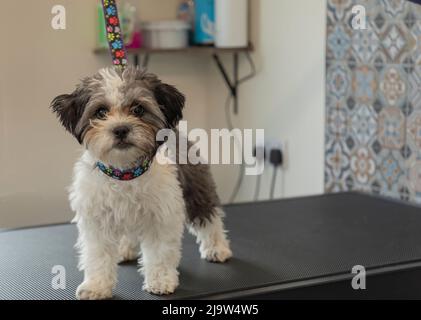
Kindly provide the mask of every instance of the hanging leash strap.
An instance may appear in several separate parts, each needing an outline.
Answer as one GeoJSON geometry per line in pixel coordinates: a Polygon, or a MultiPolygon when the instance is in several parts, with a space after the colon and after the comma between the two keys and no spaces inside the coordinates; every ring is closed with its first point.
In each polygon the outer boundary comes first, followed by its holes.
{"type": "MultiPolygon", "coordinates": [[[[124,41],[120,24],[116,2],[115,0],[102,0],[102,4],[105,21],[105,27],[107,36],[107,40],[114,65],[122,69],[126,67],[128,62],[127,57],[127,52],[124,45],[124,41]]],[[[121,170],[111,166],[107,166],[101,162],[97,162],[96,167],[104,174],[116,180],[129,181],[139,177],[145,173],[151,167],[151,160],[146,159],[140,163],[137,167],[126,170],[121,170]]]]}
{"type": "Polygon", "coordinates": [[[117,5],[115,0],[102,0],[102,5],[104,13],[106,33],[110,51],[114,65],[119,67],[123,69],[127,66],[128,61],[127,56],[127,52],[125,48],[122,34],[122,30],[120,26],[120,21],[118,15],[117,5]]]}

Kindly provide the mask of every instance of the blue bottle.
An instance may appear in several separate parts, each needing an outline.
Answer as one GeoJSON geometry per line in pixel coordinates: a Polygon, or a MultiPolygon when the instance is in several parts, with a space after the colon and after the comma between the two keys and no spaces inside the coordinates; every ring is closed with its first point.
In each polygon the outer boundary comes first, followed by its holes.
{"type": "Polygon", "coordinates": [[[194,0],[195,12],[194,33],[193,40],[196,45],[209,45],[214,44],[215,26],[215,5],[214,0],[194,0]]]}

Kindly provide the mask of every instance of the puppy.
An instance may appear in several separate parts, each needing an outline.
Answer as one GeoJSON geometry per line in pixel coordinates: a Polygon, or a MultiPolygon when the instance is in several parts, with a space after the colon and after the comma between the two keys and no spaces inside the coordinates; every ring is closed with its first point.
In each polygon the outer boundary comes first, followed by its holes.
{"type": "Polygon", "coordinates": [[[160,129],[170,129],[175,131],[182,114],[185,98],[176,88],[160,81],[155,75],[133,67],[129,67],[123,72],[113,68],[103,69],[93,76],[83,79],[73,93],[60,95],[52,101],[51,107],[63,125],[84,147],[84,153],[75,165],[69,198],[72,209],[75,213],[79,236],[76,246],[79,253],[79,269],[84,271],[84,280],[75,293],[78,299],[104,299],[112,297],[112,291],[116,284],[118,263],[138,258],[144,278],[143,290],[160,295],[173,293],[178,285],[178,266],[180,261],[182,237],[185,223],[192,233],[197,236],[201,257],[211,262],[224,262],[232,256],[222,221],[223,213],[208,166],[200,164],[159,164],[156,158],[159,145],[155,138],[160,129]]]}

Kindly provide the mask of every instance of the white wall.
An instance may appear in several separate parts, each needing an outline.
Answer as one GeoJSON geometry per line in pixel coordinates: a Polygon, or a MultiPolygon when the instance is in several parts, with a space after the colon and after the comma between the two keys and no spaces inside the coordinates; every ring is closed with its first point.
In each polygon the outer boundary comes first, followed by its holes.
{"type": "MultiPolygon", "coordinates": [[[[67,204],[65,188],[70,182],[72,165],[80,152],[75,140],[61,128],[48,107],[52,98],[59,94],[71,91],[79,79],[110,63],[109,56],[96,56],[91,52],[95,42],[96,0],[60,0],[67,10],[67,31],[55,31],[50,28],[51,9],[57,0],[15,0],[2,2],[2,11],[7,12],[0,21],[0,29],[14,31],[3,33],[3,43],[7,45],[7,50],[0,50],[0,141],[0,227],[14,227],[68,221],[72,216],[67,204]]],[[[319,193],[323,191],[323,148],[325,0],[252,0],[252,38],[257,50],[253,55],[257,62],[259,73],[257,77],[242,87],[240,93],[240,115],[233,120],[240,127],[266,129],[266,135],[287,141],[288,168],[285,172],[285,196],[319,193]]],[[[192,55],[177,54],[152,56],[150,69],[167,81],[177,85],[187,96],[186,117],[190,127],[218,128],[225,127],[223,106],[226,89],[210,57],[205,55],[192,55]]],[[[145,19],[160,19],[172,17],[177,0],[139,0],[140,15],[145,19]]],[[[237,173],[235,166],[215,166],[213,170],[222,200],[227,200],[237,173]]],[[[238,200],[251,200],[255,178],[247,178],[238,200]]],[[[268,185],[269,170],[266,174],[262,185],[268,185]]],[[[247,64],[242,62],[242,72],[247,73],[247,64]]]]}
{"type": "MultiPolygon", "coordinates": [[[[286,144],[286,166],[282,184],[282,174],[278,174],[278,182],[276,192],[277,197],[289,197],[323,193],[324,133],[324,100],[325,92],[324,85],[326,6],[325,0],[252,0],[252,38],[257,50],[253,55],[259,71],[257,77],[243,85],[240,90],[240,111],[234,122],[236,126],[247,128],[264,128],[266,137],[280,140],[286,144]]],[[[223,107],[226,89],[221,81],[216,69],[212,68],[210,81],[212,90],[208,92],[208,98],[211,102],[211,110],[216,112],[210,112],[211,127],[219,127],[224,125],[224,116],[223,107]]],[[[238,169],[219,166],[214,168],[214,174],[217,180],[220,193],[226,201],[238,174],[238,169]]],[[[238,201],[249,201],[253,199],[256,177],[247,177],[239,194],[238,201]]],[[[262,184],[262,199],[268,198],[272,168],[266,166],[262,184]]],[[[241,71],[246,75],[248,67],[244,58],[241,71]]],[[[227,66],[232,61],[227,56],[227,66]]]]}
{"type": "MultiPolygon", "coordinates": [[[[67,92],[71,92],[79,79],[95,72],[100,68],[111,64],[109,55],[97,56],[92,53],[95,44],[96,10],[97,0],[61,0],[59,3],[65,6],[67,15],[67,30],[55,31],[50,27],[51,9],[58,1],[52,0],[14,0],[2,2],[2,12],[7,12],[0,20],[0,30],[8,30],[2,34],[0,71],[0,228],[60,222],[69,220],[72,216],[67,203],[65,189],[70,183],[73,164],[79,153],[79,145],[59,124],[49,109],[50,102],[56,95],[67,92]]],[[[202,65],[203,58],[194,56],[174,55],[170,59],[160,56],[152,58],[152,70],[158,73],[165,80],[178,86],[189,98],[186,109],[186,118],[198,127],[206,126],[206,105],[203,97],[206,91],[206,82],[201,80],[207,74],[208,64],[202,65]]],[[[176,0],[154,1],[156,12],[150,19],[169,18],[169,12],[174,12],[176,0]]],[[[151,5],[152,0],[140,0],[142,14],[147,20],[148,9],[151,5]]]]}

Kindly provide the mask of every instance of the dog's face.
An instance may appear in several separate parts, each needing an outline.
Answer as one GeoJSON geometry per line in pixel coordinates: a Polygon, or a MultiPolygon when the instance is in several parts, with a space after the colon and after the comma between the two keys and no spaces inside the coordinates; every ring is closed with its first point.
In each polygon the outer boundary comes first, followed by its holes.
{"type": "Polygon", "coordinates": [[[152,157],[157,150],[156,135],[159,130],[166,128],[174,128],[182,117],[185,98],[178,90],[171,86],[162,82],[154,75],[133,67],[129,67],[122,73],[112,68],[100,70],[96,75],[84,79],[77,87],[73,93],[61,95],[55,98],[51,105],[52,110],[57,114],[64,127],[100,161],[121,168],[130,167],[143,157],[152,157]]]}

